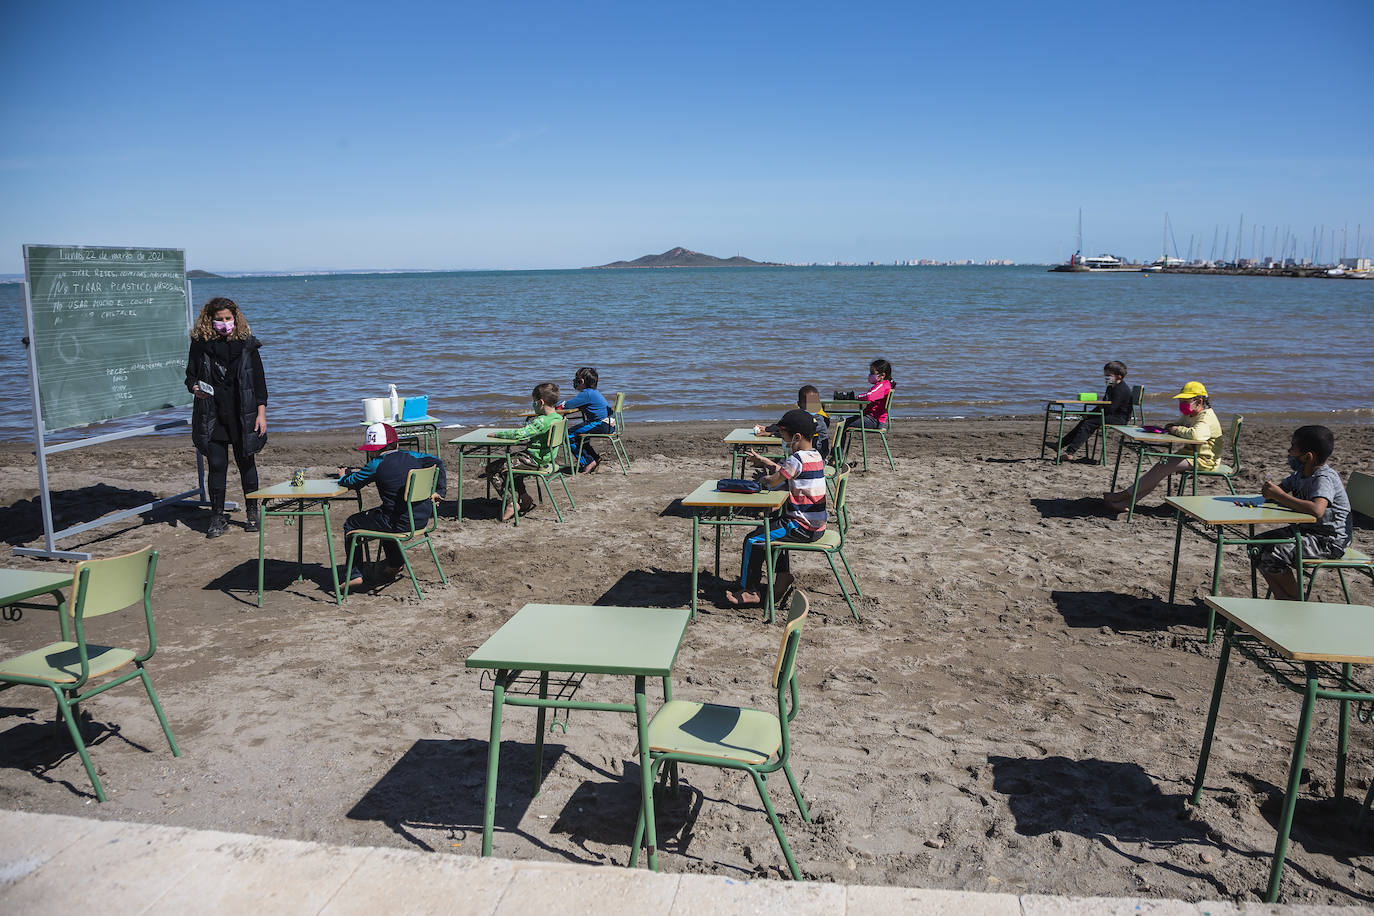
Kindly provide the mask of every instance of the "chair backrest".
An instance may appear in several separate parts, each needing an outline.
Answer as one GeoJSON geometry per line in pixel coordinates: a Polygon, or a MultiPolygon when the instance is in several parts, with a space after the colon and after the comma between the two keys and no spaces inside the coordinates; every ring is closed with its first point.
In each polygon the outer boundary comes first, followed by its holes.
{"type": "Polygon", "coordinates": [[[1346,487],[1348,496],[1352,510],[1370,518],[1374,518],[1374,476],[1360,472],[1354,471],[1349,476],[1346,487]]]}
{"type": "MultiPolygon", "coordinates": [[[[410,526],[411,534],[416,531],[413,510],[414,503],[432,499],[436,492],[438,472],[438,465],[413,469],[409,472],[406,489],[407,515],[410,526]]],[[[431,527],[435,525],[436,512],[432,512],[427,524],[431,527]]]]}
{"type": "Polygon", "coordinates": [[[1143,405],[1145,397],[1145,388],[1141,385],[1133,385],[1132,390],[1133,422],[1137,425],[1143,424],[1143,405]]]}
{"type": "Polygon", "coordinates": [[[895,387],[890,387],[884,402],[885,424],[888,432],[890,432],[892,420],[891,408],[893,399],[895,392],[895,387]]]}
{"type": "Polygon", "coordinates": [[[795,664],[796,648],[809,611],[809,597],[800,590],[794,592],[790,607],[788,620],[782,636],[771,685],[776,688],[784,686],[795,676],[795,664]]]}
{"type": "Polygon", "coordinates": [[[833,507],[836,520],[841,536],[846,532],[848,526],[847,509],[847,489],[849,474],[849,470],[845,468],[837,473],[833,480],[833,507]]]}
{"type": "Polygon", "coordinates": [[[1241,454],[1239,450],[1239,440],[1244,419],[1243,415],[1234,418],[1230,431],[1232,458],[1232,465],[1235,472],[1240,474],[1241,468],[1241,454]]]}
{"type": "Polygon", "coordinates": [[[548,431],[546,442],[552,446],[552,464],[554,469],[558,469],[563,463],[571,463],[573,460],[567,440],[566,429],[567,419],[560,416],[554,422],[548,431]]]}
{"type": "Polygon", "coordinates": [[[104,559],[83,561],[74,569],[73,594],[67,612],[78,619],[99,616],[121,610],[140,602],[146,603],[150,595],[157,556],[157,552],[150,546],[133,553],[104,559]]]}
{"type": "Polygon", "coordinates": [[[614,418],[617,429],[623,424],[623,411],[625,395],[624,392],[617,392],[611,410],[611,414],[614,418]]]}

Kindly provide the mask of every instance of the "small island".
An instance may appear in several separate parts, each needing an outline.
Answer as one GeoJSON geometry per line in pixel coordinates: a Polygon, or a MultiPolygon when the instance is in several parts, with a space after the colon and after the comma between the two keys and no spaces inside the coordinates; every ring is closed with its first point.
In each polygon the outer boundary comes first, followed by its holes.
{"type": "Polygon", "coordinates": [[[186,275],[188,279],[209,279],[213,278],[217,279],[222,278],[220,275],[200,269],[193,269],[188,271],[186,275]]]}
{"type": "Polygon", "coordinates": [[[675,247],[663,253],[646,255],[631,261],[622,260],[582,269],[628,269],[684,267],[726,267],[783,266],[772,262],[762,262],[739,256],[724,259],[701,253],[681,247],[675,247]]]}

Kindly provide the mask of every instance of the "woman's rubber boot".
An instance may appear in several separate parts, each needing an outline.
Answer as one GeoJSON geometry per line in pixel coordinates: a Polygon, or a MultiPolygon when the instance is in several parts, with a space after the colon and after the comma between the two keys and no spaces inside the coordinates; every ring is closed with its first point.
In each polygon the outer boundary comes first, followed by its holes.
{"type": "Polygon", "coordinates": [[[217,538],[227,533],[229,529],[229,518],[224,512],[213,513],[206,535],[207,538],[217,538]]]}
{"type": "Polygon", "coordinates": [[[259,529],[260,513],[260,507],[261,501],[257,500],[246,500],[246,530],[249,532],[257,532],[259,529]]]}

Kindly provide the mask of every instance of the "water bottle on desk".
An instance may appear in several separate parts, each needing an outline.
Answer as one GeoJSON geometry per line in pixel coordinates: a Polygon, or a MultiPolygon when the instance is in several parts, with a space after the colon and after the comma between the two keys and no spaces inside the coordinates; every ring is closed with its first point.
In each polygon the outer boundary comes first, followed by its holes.
{"type": "Polygon", "coordinates": [[[392,424],[399,420],[400,416],[400,401],[396,386],[393,384],[389,385],[390,399],[391,420],[392,424]]]}

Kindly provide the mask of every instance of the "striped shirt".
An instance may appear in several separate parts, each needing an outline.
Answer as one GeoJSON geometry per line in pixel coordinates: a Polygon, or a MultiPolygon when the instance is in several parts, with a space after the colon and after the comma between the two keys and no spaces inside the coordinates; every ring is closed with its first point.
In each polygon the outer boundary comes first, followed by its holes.
{"type": "Polygon", "coordinates": [[[826,489],[824,474],[824,462],[817,450],[803,450],[791,453],[779,467],[779,474],[788,482],[789,498],[783,509],[784,518],[795,522],[798,527],[814,533],[823,532],[827,523],[826,489]]]}

